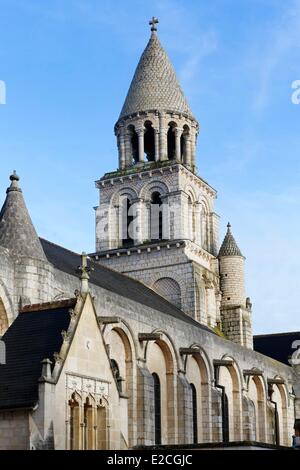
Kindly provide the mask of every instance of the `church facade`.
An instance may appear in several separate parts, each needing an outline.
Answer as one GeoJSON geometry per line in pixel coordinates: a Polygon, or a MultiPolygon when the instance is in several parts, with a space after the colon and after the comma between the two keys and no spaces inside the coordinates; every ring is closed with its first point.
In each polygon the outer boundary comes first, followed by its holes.
{"type": "Polygon", "coordinates": [[[245,291],[244,269],[245,259],[236,242],[229,223],[222,245],[219,249],[219,218],[213,209],[217,192],[198,175],[196,165],[197,140],[200,127],[186,100],[171,63],[158,38],[156,19],[152,19],[150,39],[141,57],[115,128],[119,158],[119,167],[95,182],[101,198],[96,211],[96,249],[89,256],[77,254],[38,237],[27,210],[17,174],[12,174],[0,218],[0,346],[0,449],[128,449],[136,446],[205,444],[248,441],[287,446],[292,446],[292,436],[300,434],[300,360],[296,352],[288,365],[253,350],[252,305],[245,291]]]}

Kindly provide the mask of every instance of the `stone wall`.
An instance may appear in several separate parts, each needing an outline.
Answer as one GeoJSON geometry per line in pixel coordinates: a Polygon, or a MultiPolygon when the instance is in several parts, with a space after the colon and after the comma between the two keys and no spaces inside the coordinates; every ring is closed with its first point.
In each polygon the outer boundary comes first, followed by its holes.
{"type": "Polygon", "coordinates": [[[0,411],[0,450],[29,450],[29,411],[0,411]]]}

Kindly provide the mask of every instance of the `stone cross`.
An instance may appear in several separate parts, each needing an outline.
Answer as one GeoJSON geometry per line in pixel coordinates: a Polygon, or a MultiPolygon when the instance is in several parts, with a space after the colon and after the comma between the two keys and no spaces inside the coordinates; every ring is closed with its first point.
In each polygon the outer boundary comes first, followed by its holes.
{"type": "Polygon", "coordinates": [[[157,26],[156,26],[159,22],[157,18],[155,17],[151,17],[153,18],[149,21],[149,25],[151,25],[151,29],[152,33],[153,31],[157,31],[157,26]]]}

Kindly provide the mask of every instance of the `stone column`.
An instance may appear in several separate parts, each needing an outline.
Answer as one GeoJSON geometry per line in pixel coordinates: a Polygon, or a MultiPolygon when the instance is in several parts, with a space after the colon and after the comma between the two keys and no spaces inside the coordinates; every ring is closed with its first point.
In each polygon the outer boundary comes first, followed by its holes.
{"type": "Polygon", "coordinates": [[[193,128],[193,130],[191,136],[191,160],[190,164],[193,168],[195,165],[196,152],[197,134],[197,129],[193,128]]]}
{"type": "Polygon", "coordinates": [[[132,207],[131,207],[133,218],[134,216],[134,235],[133,239],[135,244],[141,244],[143,240],[143,218],[142,220],[143,214],[143,200],[138,198],[132,201],[132,207]]]}
{"type": "Polygon", "coordinates": [[[191,140],[190,136],[186,136],[185,139],[185,162],[188,168],[190,168],[192,165],[192,149],[191,140]]]}
{"type": "Polygon", "coordinates": [[[138,365],[137,368],[137,430],[138,428],[137,437],[137,445],[153,445],[155,442],[154,413],[154,390],[153,379],[147,367],[138,365]]]}
{"type": "Polygon", "coordinates": [[[191,388],[184,373],[179,371],[177,381],[178,407],[178,442],[181,444],[193,444],[193,422],[192,399],[191,388]]]}
{"type": "Polygon", "coordinates": [[[166,123],[166,118],[162,115],[164,114],[160,114],[160,161],[166,161],[168,158],[167,139],[167,131],[168,131],[166,123]]]}
{"type": "Polygon", "coordinates": [[[145,129],[143,128],[138,128],[140,129],[136,129],[139,141],[139,163],[144,163],[144,156],[145,152],[144,145],[144,141],[145,129]]]}
{"type": "Polygon", "coordinates": [[[155,141],[155,161],[158,162],[159,160],[159,129],[154,129],[155,141]]]}
{"type": "Polygon", "coordinates": [[[201,246],[201,211],[202,207],[200,202],[196,202],[194,207],[195,227],[194,241],[199,245],[201,246]]]}
{"type": "Polygon", "coordinates": [[[127,132],[124,137],[125,151],[125,159],[126,167],[130,166],[132,163],[132,153],[131,138],[131,134],[128,132],[127,132]]]}
{"type": "Polygon", "coordinates": [[[119,156],[119,167],[120,169],[124,169],[126,165],[126,159],[125,142],[124,133],[122,129],[120,133],[118,136],[118,140],[119,156]]]}
{"type": "Polygon", "coordinates": [[[175,127],[175,151],[176,161],[179,162],[181,161],[181,138],[183,131],[183,129],[175,127]]]}

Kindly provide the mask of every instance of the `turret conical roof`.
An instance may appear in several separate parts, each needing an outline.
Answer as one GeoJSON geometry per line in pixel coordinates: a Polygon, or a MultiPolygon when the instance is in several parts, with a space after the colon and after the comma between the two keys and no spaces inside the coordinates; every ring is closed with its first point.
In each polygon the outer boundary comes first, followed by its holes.
{"type": "Polygon", "coordinates": [[[40,241],[33,225],[24,200],[21,189],[20,189],[18,184],[19,178],[14,171],[14,174],[10,176],[11,184],[7,191],[7,196],[1,211],[0,214],[0,246],[7,248],[14,255],[31,257],[46,261],[46,257],[42,248],[40,241]]]}
{"type": "Polygon", "coordinates": [[[218,257],[227,256],[238,256],[243,257],[243,256],[233,236],[231,231],[231,227],[230,223],[228,223],[227,228],[227,232],[223,242],[220,249],[218,257]]]}
{"type": "Polygon", "coordinates": [[[125,101],[119,119],[138,112],[153,110],[160,110],[183,113],[193,117],[192,113],[177,79],[175,71],[168,56],[162,46],[156,32],[156,28],[152,28],[152,32],[151,37],[142,55],[137,67],[133,78],[125,101]]]}

